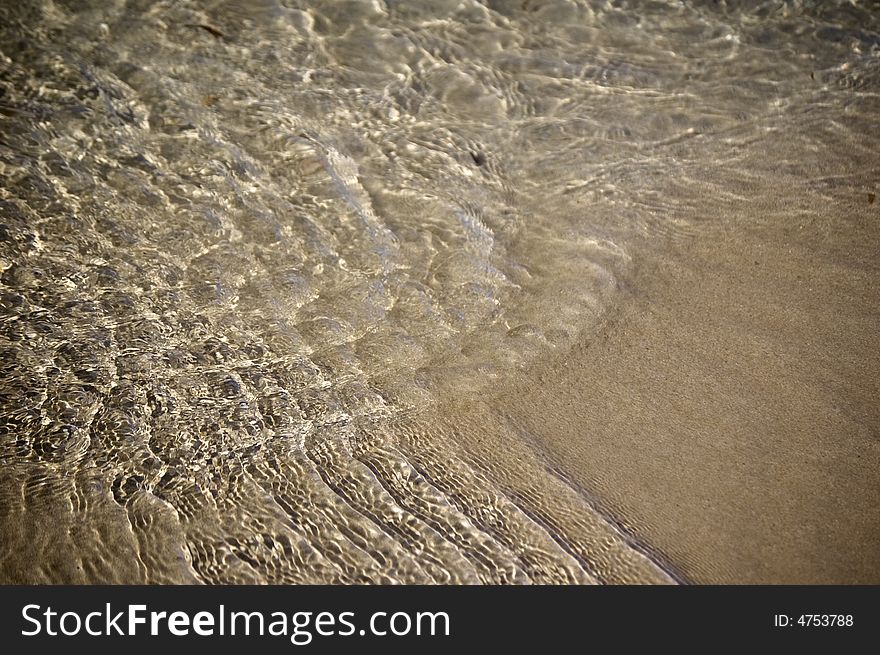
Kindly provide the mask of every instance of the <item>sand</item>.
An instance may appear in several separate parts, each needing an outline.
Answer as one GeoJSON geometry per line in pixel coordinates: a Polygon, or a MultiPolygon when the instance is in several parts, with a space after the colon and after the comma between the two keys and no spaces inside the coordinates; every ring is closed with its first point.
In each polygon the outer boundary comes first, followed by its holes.
{"type": "Polygon", "coordinates": [[[877,206],[856,186],[835,199],[833,212],[813,214],[808,222],[795,221],[797,206],[817,199],[756,189],[760,201],[730,208],[722,226],[659,244],[654,240],[632,245],[636,265],[621,298],[598,337],[585,337],[574,350],[512,382],[496,401],[498,412],[531,436],[551,467],[559,467],[596,505],[617,518],[638,541],[661,554],[684,581],[699,583],[880,583],[880,345],[878,341],[877,206]],[[756,207],[768,220],[755,220],[756,207]]]}
{"type": "Polygon", "coordinates": [[[869,8],[849,3],[770,3],[760,9],[698,3],[313,3],[301,10],[236,2],[134,3],[93,8],[53,2],[0,5],[0,431],[0,581],[30,583],[458,583],[880,582],[880,367],[879,24],[869,8]]]}

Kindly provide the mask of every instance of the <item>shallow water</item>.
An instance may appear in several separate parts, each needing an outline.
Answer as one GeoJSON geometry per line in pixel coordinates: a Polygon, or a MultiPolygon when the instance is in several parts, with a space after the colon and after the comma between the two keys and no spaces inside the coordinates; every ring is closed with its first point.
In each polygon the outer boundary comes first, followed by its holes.
{"type": "Polygon", "coordinates": [[[553,2],[186,2],[7,2],[0,10],[0,269],[2,580],[16,582],[671,582],[676,567],[597,504],[559,468],[545,467],[527,435],[498,437],[497,461],[474,456],[461,444],[493,438],[484,423],[456,419],[452,407],[486,396],[597,330],[639,264],[636,240],[668,244],[722,229],[717,216],[769,179],[804,185],[814,200],[834,201],[843,190],[873,198],[879,168],[880,11],[849,3],[553,2]]]}

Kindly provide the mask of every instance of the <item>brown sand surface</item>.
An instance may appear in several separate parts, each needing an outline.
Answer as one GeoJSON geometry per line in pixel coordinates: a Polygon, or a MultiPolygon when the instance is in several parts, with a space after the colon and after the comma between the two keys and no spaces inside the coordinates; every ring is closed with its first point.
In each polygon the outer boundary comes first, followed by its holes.
{"type": "Polygon", "coordinates": [[[182,3],[0,3],[0,582],[76,583],[345,584],[407,583],[880,582],[880,229],[880,22],[860,3],[599,3],[316,3],[267,11],[266,3],[194,2],[182,3]]]}
{"type": "Polygon", "coordinates": [[[880,577],[880,291],[877,268],[878,206],[857,189],[841,192],[831,213],[816,212],[822,198],[756,189],[757,200],[729,210],[721,226],[670,238],[662,248],[654,241],[631,245],[635,266],[620,303],[598,336],[587,337],[571,352],[515,381],[495,400],[498,412],[542,450],[550,467],[561,471],[639,540],[663,554],[686,581],[717,583],[879,583],[880,577]]]}

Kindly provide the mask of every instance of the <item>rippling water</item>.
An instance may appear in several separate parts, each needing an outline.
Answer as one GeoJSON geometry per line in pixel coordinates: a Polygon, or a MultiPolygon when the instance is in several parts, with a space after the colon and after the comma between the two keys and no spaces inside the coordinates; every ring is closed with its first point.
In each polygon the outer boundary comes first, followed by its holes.
{"type": "MultiPolygon", "coordinates": [[[[4,581],[402,582],[671,582],[666,566],[558,475],[532,492],[523,480],[518,493],[497,484],[491,465],[458,454],[455,434],[417,422],[434,408],[483,394],[598,327],[636,262],[628,245],[634,238],[679,239],[711,218],[695,210],[709,197],[722,202],[747,196],[749,178],[768,174],[742,164],[782,135],[806,153],[838,148],[841,133],[868,136],[876,129],[880,75],[880,21],[875,7],[846,3],[472,1],[384,2],[59,0],[7,3],[0,9],[0,381],[4,581]]],[[[808,175],[794,157],[777,164],[779,177],[808,175]]],[[[833,190],[839,178],[814,177],[817,194],[833,190]]],[[[877,142],[847,140],[866,159],[877,142]]]]}

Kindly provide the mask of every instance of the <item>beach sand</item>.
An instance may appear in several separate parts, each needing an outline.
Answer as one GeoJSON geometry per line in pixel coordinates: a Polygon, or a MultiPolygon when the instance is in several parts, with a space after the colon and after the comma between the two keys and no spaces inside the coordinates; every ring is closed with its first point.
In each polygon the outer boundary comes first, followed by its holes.
{"type": "Polygon", "coordinates": [[[0,474],[0,581],[22,583],[382,584],[880,582],[880,94],[880,26],[870,8],[850,3],[764,3],[758,8],[699,3],[305,3],[110,3],[105,7],[45,1],[0,8],[0,474]]]}
{"type": "Polygon", "coordinates": [[[637,266],[599,336],[586,338],[572,351],[514,381],[493,401],[498,414],[544,453],[549,468],[560,470],[601,510],[617,517],[623,528],[645,546],[660,553],[684,581],[700,583],[879,583],[880,575],[880,359],[877,251],[878,206],[856,187],[836,197],[834,213],[810,213],[807,222],[797,220],[798,206],[817,202],[816,197],[756,188],[756,201],[728,208],[722,226],[670,240],[661,248],[655,240],[631,245],[637,266]]]}

